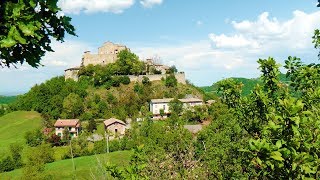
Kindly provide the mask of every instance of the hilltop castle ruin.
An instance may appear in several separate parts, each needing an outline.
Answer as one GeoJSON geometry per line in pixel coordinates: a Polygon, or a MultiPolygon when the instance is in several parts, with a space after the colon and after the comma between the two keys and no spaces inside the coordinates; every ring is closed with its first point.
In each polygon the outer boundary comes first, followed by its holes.
{"type": "MultiPolygon", "coordinates": [[[[69,68],[65,70],[65,79],[72,79],[76,81],[78,81],[79,75],[78,77],[78,73],[81,67],[84,67],[90,65],[88,64],[97,65],[106,65],[111,63],[115,63],[117,60],[118,53],[123,50],[130,50],[130,49],[123,45],[113,43],[108,41],[109,42],[105,42],[102,46],[98,48],[98,54],[93,54],[92,55],[90,51],[85,51],[82,58],[81,65],[78,67],[69,68]]],[[[149,73],[145,75],[141,75],[137,76],[133,75],[128,75],[131,81],[135,82],[137,81],[141,81],[143,78],[143,76],[147,76],[150,80],[151,81],[161,80],[162,78],[166,78],[166,72],[169,68],[168,66],[157,63],[156,63],[151,59],[147,59],[146,64],[148,68],[152,67],[159,72],[161,73],[159,74],[151,74],[149,73]]],[[[185,76],[184,72],[180,72],[175,74],[177,81],[184,84],[186,83],[185,76]]]]}

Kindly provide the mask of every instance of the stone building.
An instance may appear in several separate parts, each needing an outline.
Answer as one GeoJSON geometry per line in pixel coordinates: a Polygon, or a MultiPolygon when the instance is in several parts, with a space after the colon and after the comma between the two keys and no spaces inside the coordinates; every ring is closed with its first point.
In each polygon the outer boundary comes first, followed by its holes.
{"type": "Polygon", "coordinates": [[[129,50],[126,46],[118,44],[114,44],[114,43],[107,41],[109,42],[105,42],[102,46],[98,48],[98,54],[91,54],[91,52],[90,51],[86,51],[83,56],[81,65],[84,66],[86,66],[90,64],[95,65],[106,65],[112,63],[113,63],[117,60],[117,56],[120,51],[127,49],[129,50]]]}
{"type": "MultiPolygon", "coordinates": [[[[78,81],[79,75],[78,77],[78,73],[81,67],[84,67],[90,65],[88,64],[97,65],[105,65],[116,62],[117,60],[117,55],[118,55],[120,51],[125,50],[131,50],[130,49],[123,45],[113,43],[108,41],[109,42],[105,42],[102,46],[98,48],[98,52],[97,54],[93,54],[89,51],[84,52],[81,63],[82,64],[78,67],[69,68],[65,70],[65,79],[72,79],[76,81],[78,81]]],[[[166,71],[171,67],[164,65],[160,64],[162,63],[157,62],[153,59],[147,59],[145,62],[147,67],[146,71],[146,75],[129,75],[130,80],[133,82],[141,82],[144,76],[148,77],[151,81],[157,81],[167,77],[166,71]],[[150,73],[150,72],[151,67],[161,73],[158,74],[154,74],[150,73]]],[[[178,83],[186,84],[185,74],[182,72],[174,73],[178,83]]]]}
{"type": "Polygon", "coordinates": [[[127,127],[126,123],[123,122],[123,121],[113,118],[109,118],[111,119],[108,119],[103,122],[104,123],[105,131],[110,134],[108,135],[115,136],[121,136],[125,134],[125,131],[127,127]]]}

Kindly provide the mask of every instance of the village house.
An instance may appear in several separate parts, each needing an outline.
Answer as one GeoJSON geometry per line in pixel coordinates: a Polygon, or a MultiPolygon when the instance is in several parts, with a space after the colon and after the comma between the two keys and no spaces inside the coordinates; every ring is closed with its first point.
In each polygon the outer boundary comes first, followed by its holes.
{"type": "MultiPolygon", "coordinates": [[[[162,117],[166,118],[169,113],[170,115],[170,110],[169,103],[174,99],[172,98],[165,98],[163,99],[152,99],[150,102],[150,111],[152,112],[153,116],[155,119],[160,117],[160,111],[163,110],[164,116],[162,117]]],[[[183,103],[183,108],[187,108],[192,107],[199,105],[203,105],[203,101],[201,99],[195,98],[186,98],[182,99],[178,99],[179,101],[183,103]]]]}
{"type": "Polygon", "coordinates": [[[123,122],[123,121],[113,118],[111,118],[104,121],[104,123],[105,131],[109,134],[107,135],[114,136],[118,136],[116,135],[123,136],[125,133],[125,131],[127,127],[126,123],[123,122]]]}
{"type": "Polygon", "coordinates": [[[65,128],[69,131],[70,135],[70,137],[75,138],[73,137],[78,137],[79,133],[81,129],[81,124],[79,120],[80,119],[60,119],[56,121],[54,125],[55,129],[55,134],[61,137],[63,137],[63,132],[65,128]]]}

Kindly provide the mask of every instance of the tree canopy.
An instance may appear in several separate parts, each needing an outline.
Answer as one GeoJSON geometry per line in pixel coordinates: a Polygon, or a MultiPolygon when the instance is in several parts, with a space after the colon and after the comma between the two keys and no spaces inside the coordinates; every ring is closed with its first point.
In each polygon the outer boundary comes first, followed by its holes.
{"type": "Polygon", "coordinates": [[[33,67],[37,67],[41,65],[40,61],[47,51],[53,51],[50,45],[52,40],[63,42],[66,33],[73,35],[75,35],[75,28],[70,24],[71,18],[66,16],[59,15],[60,9],[57,5],[57,0],[8,0],[4,1],[0,1],[0,66],[5,67],[15,66],[18,63],[22,64],[26,62],[33,67]]]}

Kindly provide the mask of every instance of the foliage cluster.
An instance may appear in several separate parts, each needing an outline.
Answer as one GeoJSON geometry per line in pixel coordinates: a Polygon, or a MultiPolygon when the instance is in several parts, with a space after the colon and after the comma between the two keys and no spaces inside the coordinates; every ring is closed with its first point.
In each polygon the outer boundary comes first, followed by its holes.
{"type": "Polygon", "coordinates": [[[46,51],[53,51],[50,45],[52,40],[63,42],[66,33],[73,35],[75,35],[75,29],[70,23],[71,19],[70,17],[58,15],[61,9],[57,5],[57,1],[35,0],[8,0],[4,1],[0,1],[0,66],[8,66],[6,67],[14,66],[18,63],[22,64],[22,63],[26,62],[33,67],[39,67],[41,58],[44,56],[46,51]]]}

